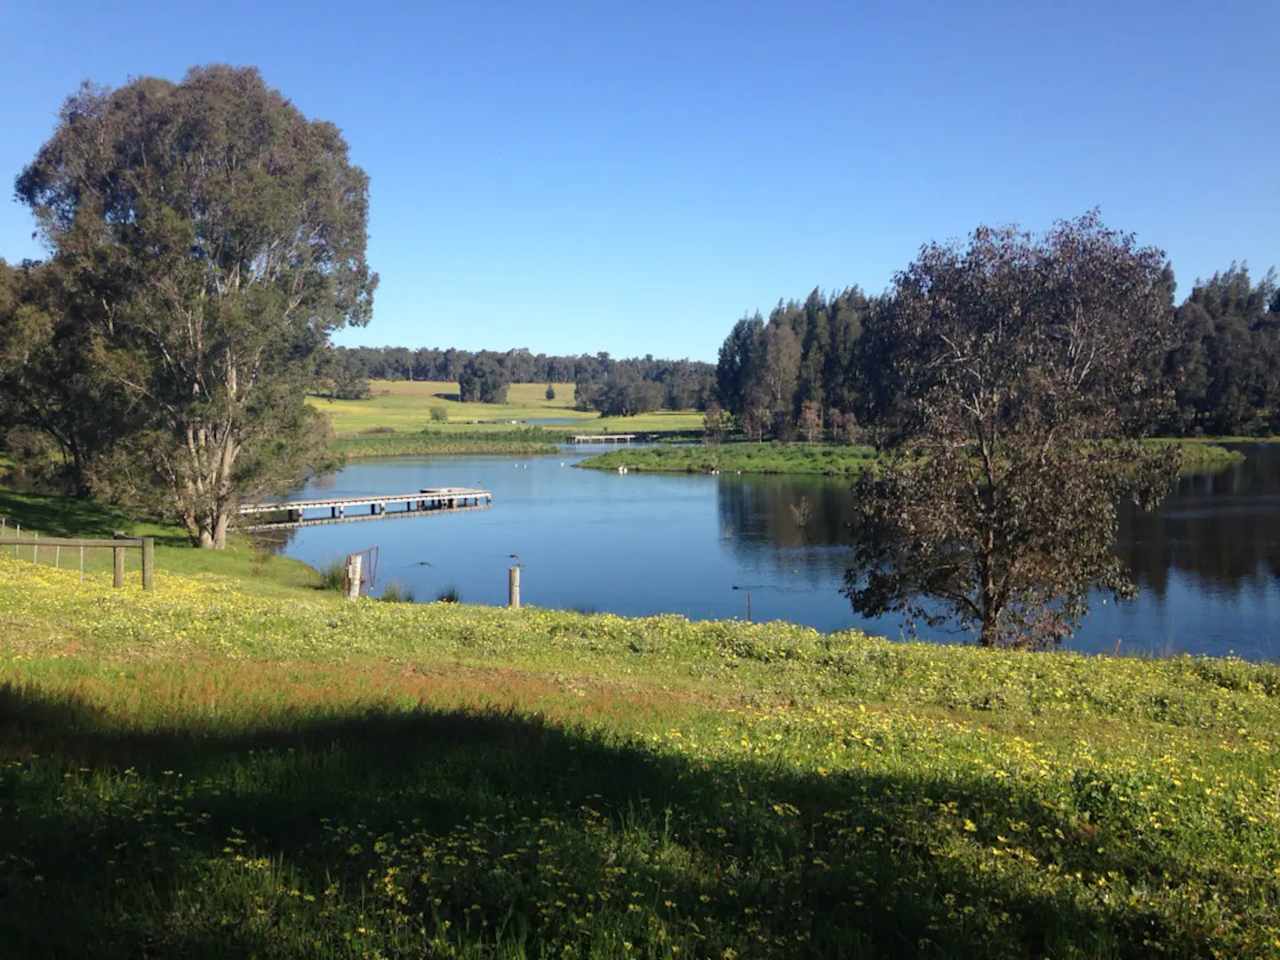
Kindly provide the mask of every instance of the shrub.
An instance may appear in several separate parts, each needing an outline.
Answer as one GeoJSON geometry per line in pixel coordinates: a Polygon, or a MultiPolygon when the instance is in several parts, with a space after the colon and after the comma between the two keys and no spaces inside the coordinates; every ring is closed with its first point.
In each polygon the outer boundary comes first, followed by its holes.
{"type": "Polygon", "coordinates": [[[346,566],[344,558],[331,562],[320,570],[320,583],[321,589],[330,590],[341,592],[345,589],[346,579],[346,566]]]}
{"type": "Polygon", "coordinates": [[[411,603],[415,601],[415,596],[413,590],[395,581],[391,581],[384,588],[379,598],[381,602],[396,603],[411,603]]]}

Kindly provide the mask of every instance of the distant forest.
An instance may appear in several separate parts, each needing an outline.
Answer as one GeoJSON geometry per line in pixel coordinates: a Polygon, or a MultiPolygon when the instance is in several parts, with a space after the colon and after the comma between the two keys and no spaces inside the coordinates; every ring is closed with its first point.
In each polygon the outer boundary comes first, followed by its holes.
{"type": "Polygon", "coordinates": [[[514,349],[504,352],[425,348],[414,350],[402,347],[334,347],[320,369],[328,391],[335,397],[357,399],[368,395],[368,379],[459,382],[462,401],[503,402],[510,383],[575,383],[577,406],[609,415],[628,415],[656,409],[704,409],[715,396],[715,366],[709,363],[686,360],[664,360],[652,358],[614,359],[608,353],[574,356],[535,355],[526,349],[514,349]]]}
{"type": "MultiPolygon", "coordinates": [[[[877,329],[895,307],[892,294],[870,297],[854,286],[832,295],[815,290],[803,301],[780,302],[765,319],[758,313],[739,319],[722,346],[716,371],[716,401],[748,437],[857,440],[867,425],[883,422],[893,407],[895,386],[889,379],[877,329]]],[[[1180,337],[1175,349],[1151,355],[1149,375],[1164,381],[1173,397],[1166,419],[1143,425],[1150,435],[1260,435],[1280,433],[1280,293],[1273,270],[1254,284],[1246,267],[1233,264],[1229,269],[1195,285],[1186,300],[1175,308],[1172,269],[1166,268],[1169,309],[1175,311],[1180,337]]]]}
{"type": "MultiPolygon", "coordinates": [[[[656,409],[695,409],[709,411],[709,431],[737,430],[752,438],[858,441],[868,425],[882,421],[893,404],[894,384],[888,383],[876,333],[878,321],[895,308],[892,295],[869,296],[855,286],[832,294],[815,289],[804,301],[781,301],[766,317],[757,312],[738,320],[722,345],[717,365],[691,360],[613,359],[609,355],[551,356],[517,348],[506,352],[392,347],[333,348],[323,370],[334,397],[367,396],[369,379],[459,381],[463,400],[503,401],[508,383],[575,383],[578,407],[611,415],[628,415],[656,409]]],[[[1150,376],[1164,380],[1174,399],[1166,419],[1145,425],[1151,435],[1260,435],[1280,433],[1280,290],[1273,270],[1254,283],[1246,267],[1235,265],[1196,285],[1182,304],[1175,306],[1173,270],[1166,268],[1169,309],[1175,312],[1181,337],[1173,351],[1152,354],[1150,376]]]]}

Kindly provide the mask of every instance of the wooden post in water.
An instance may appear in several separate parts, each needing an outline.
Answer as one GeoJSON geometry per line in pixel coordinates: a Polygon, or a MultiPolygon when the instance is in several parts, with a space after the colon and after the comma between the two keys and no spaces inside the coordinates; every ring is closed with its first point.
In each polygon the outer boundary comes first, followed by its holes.
{"type": "Polygon", "coordinates": [[[121,589],[124,585],[124,570],[125,564],[124,547],[116,546],[112,548],[113,556],[113,587],[121,589]]]}
{"type": "Polygon", "coordinates": [[[144,537],[141,544],[142,566],[142,583],[143,589],[148,591],[153,589],[154,563],[154,537],[144,537]]]}
{"type": "Polygon", "coordinates": [[[346,573],[346,595],[349,600],[359,599],[362,567],[362,557],[358,554],[353,554],[348,559],[346,573]]]}
{"type": "Polygon", "coordinates": [[[520,590],[520,566],[516,565],[509,568],[509,607],[513,609],[519,609],[521,605],[520,590]]]}

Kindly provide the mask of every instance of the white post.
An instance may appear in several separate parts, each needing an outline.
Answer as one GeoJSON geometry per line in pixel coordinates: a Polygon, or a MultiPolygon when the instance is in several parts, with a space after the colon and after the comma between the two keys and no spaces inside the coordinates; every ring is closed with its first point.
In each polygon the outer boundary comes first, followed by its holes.
{"type": "Polygon", "coordinates": [[[347,582],[346,597],[350,600],[355,600],[359,598],[360,592],[362,561],[361,555],[355,554],[348,558],[346,574],[347,582]]]}
{"type": "Polygon", "coordinates": [[[519,609],[521,604],[520,593],[520,567],[517,565],[509,568],[509,607],[513,609],[519,609]]]}

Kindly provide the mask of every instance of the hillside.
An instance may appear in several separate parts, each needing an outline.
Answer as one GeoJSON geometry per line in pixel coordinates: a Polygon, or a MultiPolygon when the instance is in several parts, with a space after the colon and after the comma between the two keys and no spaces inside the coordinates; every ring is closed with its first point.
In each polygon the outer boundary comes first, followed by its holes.
{"type": "Polygon", "coordinates": [[[603,956],[1273,956],[1280,947],[1280,754],[1280,668],[1216,659],[1141,660],[993,653],[970,648],[896,644],[854,633],[825,636],[800,627],[362,601],[351,605],[315,588],[279,586],[286,594],[246,593],[238,576],[162,571],[155,593],[0,558],[0,851],[0,952],[14,956],[603,956]]]}

